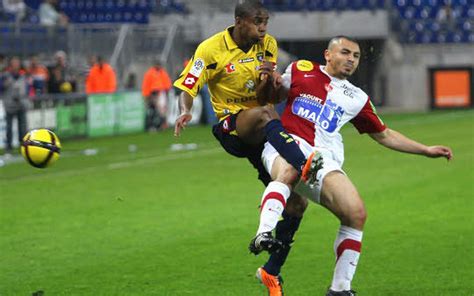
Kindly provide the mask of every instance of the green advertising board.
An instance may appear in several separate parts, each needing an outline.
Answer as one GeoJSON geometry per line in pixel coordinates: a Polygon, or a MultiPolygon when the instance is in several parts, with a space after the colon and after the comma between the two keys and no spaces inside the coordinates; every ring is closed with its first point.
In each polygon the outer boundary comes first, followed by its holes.
{"type": "Polygon", "coordinates": [[[88,96],[87,103],[88,131],[88,136],[92,137],[112,135],[114,134],[115,124],[115,113],[114,94],[96,94],[88,96]]]}
{"type": "Polygon", "coordinates": [[[116,108],[117,112],[116,132],[119,134],[131,133],[140,131],[144,131],[145,126],[145,109],[143,99],[140,92],[122,92],[115,95],[116,108]]]}
{"type": "Polygon", "coordinates": [[[87,113],[88,119],[87,134],[91,137],[103,136],[144,131],[145,111],[143,100],[139,92],[120,92],[112,94],[96,94],[88,96],[87,105],[87,113]]]}
{"type": "Polygon", "coordinates": [[[87,121],[86,102],[86,98],[84,97],[83,101],[78,101],[72,102],[64,101],[58,104],[56,108],[56,121],[57,126],[56,129],[57,133],[63,137],[72,137],[85,136],[87,131],[86,129],[87,121]]]}

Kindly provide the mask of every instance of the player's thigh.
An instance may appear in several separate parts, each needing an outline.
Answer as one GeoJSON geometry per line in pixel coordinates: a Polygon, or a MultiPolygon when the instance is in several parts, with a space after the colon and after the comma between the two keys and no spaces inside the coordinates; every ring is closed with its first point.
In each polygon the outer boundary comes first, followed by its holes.
{"type": "Polygon", "coordinates": [[[339,218],[345,218],[353,216],[361,211],[365,211],[363,202],[356,188],[346,175],[338,171],[332,171],[324,178],[321,191],[320,204],[327,208],[339,218]]]}
{"type": "Polygon", "coordinates": [[[251,144],[257,144],[262,142],[265,138],[264,129],[265,126],[270,120],[280,118],[272,106],[263,106],[261,107],[256,107],[239,112],[236,123],[236,130],[239,137],[245,142],[251,144]]]}

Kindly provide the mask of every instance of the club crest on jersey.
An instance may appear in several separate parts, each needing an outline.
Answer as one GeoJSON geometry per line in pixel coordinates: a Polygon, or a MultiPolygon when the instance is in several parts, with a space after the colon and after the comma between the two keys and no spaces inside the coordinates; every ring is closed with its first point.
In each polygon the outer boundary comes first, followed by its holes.
{"type": "Polygon", "coordinates": [[[263,62],[264,58],[264,56],[263,52],[260,52],[256,54],[257,59],[259,62],[263,62]]]}
{"type": "Polygon", "coordinates": [[[296,65],[296,68],[300,71],[304,72],[308,72],[314,69],[314,67],[313,63],[307,60],[299,60],[296,65]]]}
{"type": "Polygon", "coordinates": [[[196,77],[200,77],[201,74],[205,67],[205,64],[203,60],[199,58],[195,60],[189,72],[190,73],[194,76],[196,77]]]}
{"type": "Polygon", "coordinates": [[[193,89],[193,88],[197,82],[199,78],[190,73],[189,72],[184,80],[183,79],[182,85],[189,89],[193,89]]]}
{"type": "Polygon", "coordinates": [[[236,70],[235,65],[232,63],[230,63],[225,66],[226,72],[227,73],[229,74],[235,72],[236,70]]]}
{"type": "Polygon", "coordinates": [[[249,80],[245,83],[245,87],[249,93],[255,91],[255,86],[256,86],[254,81],[253,80],[249,80]]]}

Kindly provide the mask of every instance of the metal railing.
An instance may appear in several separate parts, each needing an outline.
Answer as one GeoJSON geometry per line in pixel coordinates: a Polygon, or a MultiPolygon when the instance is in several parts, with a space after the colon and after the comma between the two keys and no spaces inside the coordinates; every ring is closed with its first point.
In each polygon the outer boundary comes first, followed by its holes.
{"type": "Polygon", "coordinates": [[[184,42],[181,36],[182,30],[178,24],[161,24],[145,25],[123,24],[71,24],[66,27],[46,27],[38,25],[6,23],[0,23],[0,53],[8,55],[17,55],[25,57],[34,54],[38,54],[44,59],[50,59],[57,50],[65,50],[68,54],[68,63],[79,70],[87,67],[87,58],[92,55],[100,55],[110,62],[115,68],[119,82],[123,82],[126,76],[134,69],[140,69],[151,65],[153,60],[158,59],[171,71],[178,65],[182,65],[184,42]]]}

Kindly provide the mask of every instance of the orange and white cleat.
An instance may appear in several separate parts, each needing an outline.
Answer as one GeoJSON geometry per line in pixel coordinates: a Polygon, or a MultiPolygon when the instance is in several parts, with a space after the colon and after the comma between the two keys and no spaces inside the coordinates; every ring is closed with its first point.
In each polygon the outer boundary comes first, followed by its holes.
{"type": "Polygon", "coordinates": [[[256,274],[256,278],[267,288],[268,292],[268,296],[282,296],[284,295],[282,286],[283,282],[283,280],[280,275],[276,276],[272,275],[268,273],[261,267],[257,270],[256,274]]]}
{"type": "Polygon", "coordinates": [[[319,151],[314,151],[308,158],[302,170],[301,179],[307,184],[311,186],[315,186],[316,185],[318,181],[317,176],[318,171],[322,169],[323,167],[323,160],[322,155],[319,151]]]}

